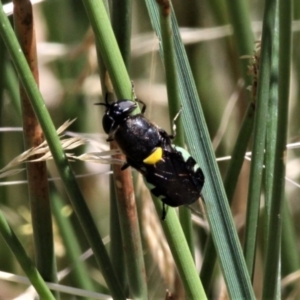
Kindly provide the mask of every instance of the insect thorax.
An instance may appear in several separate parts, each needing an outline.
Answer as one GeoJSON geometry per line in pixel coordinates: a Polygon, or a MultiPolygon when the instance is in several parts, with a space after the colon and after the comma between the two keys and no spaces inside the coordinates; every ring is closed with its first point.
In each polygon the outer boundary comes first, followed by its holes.
{"type": "Polygon", "coordinates": [[[125,155],[130,158],[136,161],[142,161],[151,154],[156,147],[160,147],[165,142],[157,129],[158,128],[141,115],[137,115],[131,117],[126,120],[124,124],[121,124],[116,131],[114,136],[119,146],[125,155]]]}

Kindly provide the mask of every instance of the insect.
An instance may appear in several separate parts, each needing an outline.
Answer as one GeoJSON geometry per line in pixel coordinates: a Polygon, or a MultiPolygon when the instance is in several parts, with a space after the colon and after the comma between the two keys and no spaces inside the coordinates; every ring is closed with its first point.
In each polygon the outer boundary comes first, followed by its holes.
{"type": "Polygon", "coordinates": [[[96,103],[107,107],[102,121],[104,130],[108,135],[107,141],[115,140],[126,157],[126,162],[122,167],[123,170],[131,166],[141,173],[144,177],[147,186],[153,195],[161,199],[163,203],[163,208],[162,219],[164,220],[166,216],[166,205],[174,207],[192,204],[201,196],[201,191],[204,184],[204,175],[201,169],[196,162],[186,150],[172,144],[172,140],[175,136],[175,122],[179,112],[173,121],[173,134],[169,135],[166,131],[149,121],[144,115],[146,108],[145,103],[138,99],[134,102],[129,100],[121,100],[109,104],[107,97],[105,103],[96,103]],[[131,115],[138,105],[137,102],[141,104],[141,113],[135,115],[131,115]]]}

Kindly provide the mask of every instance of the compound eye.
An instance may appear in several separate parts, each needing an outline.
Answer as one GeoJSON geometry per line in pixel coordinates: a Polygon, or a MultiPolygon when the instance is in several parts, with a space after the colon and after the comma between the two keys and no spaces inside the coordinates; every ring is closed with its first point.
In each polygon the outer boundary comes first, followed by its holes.
{"type": "Polygon", "coordinates": [[[107,109],[102,121],[103,128],[106,133],[109,134],[122,122],[136,109],[137,105],[135,102],[128,100],[121,100],[109,105],[107,105],[107,109]]]}
{"type": "Polygon", "coordinates": [[[109,134],[112,128],[113,124],[113,119],[112,119],[106,115],[104,115],[102,121],[103,128],[106,134],[109,134]]]}

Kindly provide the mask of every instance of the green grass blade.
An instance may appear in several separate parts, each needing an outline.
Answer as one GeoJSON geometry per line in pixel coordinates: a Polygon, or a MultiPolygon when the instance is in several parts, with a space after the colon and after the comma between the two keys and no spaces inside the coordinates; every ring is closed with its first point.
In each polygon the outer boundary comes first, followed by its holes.
{"type": "MultiPolygon", "coordinates": [[[[278,81],[279,85],[277,90],[278,106],[278,117],[276,121],[275,131],[276,135],[275,140],[275,153],[274,158],[272,195],[270,205],[270,214],[268,227],[268,242],[266,256],[266,261],[264,273],[264,280],[263,299],[274,299],[280,297],[277,293],[278,277],[278,270],[280,265],[281,253],[281,221],[279,217],[281,214],[281,209],[284,198],[285,174],[286,145],[287,141],[288,115],[290,76],[291,46],[291,33],[292,11],[292,1],[278,1],[279,21],[279,72],[278,81]]],[[[272,78],[276,77],[276,73],[272,72],[272,78]]],[[[276,56],[274,60],[278,59],[276,56]]]]}
{"type": "MultiPolygon", "coordinates": [[[[227,10],[229,14],[231,23],[234,29],[234,34],[238,52],[239,56],[246,55],[251,55],[253,51],[254,45],[254,39],[252,31],[248,3],[247,1],[231,0],[226,0],[227,6],[227,10]]],[[[241,63],[242,69],[242,74],[244,79],[246,83],[246,86],[251,84],[251,79],[247,76],[248,72],[247,60],[243,60],[241,63]]]]}
{"type": "MultiPolygon", "coordinates": [[[[123,246],[126,250],[125,253],[125,263],[127,267],[127,272],[130,294],[135,298],[147,298],[147,288],[146,283],[144,262],[137,216],[136,205],[132,205],[133,197],[133,190],[130,170],[121,171],[119,166],[113,166],[116,182],[123,183],[116,187],[118,202],[118,213],[123,242],[123,246]]],[[[98,49],[102,59],[108,72],[118,99],[132,99],[132,88],[128,73],[122,57],[104,5],[101,1],[83,1],[94,32],[98,49]]],[[[130,27],[125,29],[124,23],[122,24],[123,34],[128,35],[120,38],[121,31],[117,31],[120,44],[124,47],[129,47],[128,41],[130,34],[130,27]]],[[[127,22],[129,17],[128,12],[128,8],[126,8],[127,14],[122,20],[127,22]]],[[[127,57],[129,49],[123,49],[122,53],[127,57]]]]}
{"type": "Polygon", "coordinates": [[[266,131],[266,117],[268,113],[268,105],[270,89],[270,83],[272,64],[272,47],[274,35],[275,9],[275,5],[276,1],[270,0],[266,2],[264,17],[262,41],[261,49],[259,81],[258,82],[256,114],[254,128],[254,142],[252,152],[252,160],[250,174],[250,182],[249,187],[246,226],[244,248],[244,252],[247,265],[250,276],[252,279],[255,257],[256,242],[258,218],[259,211],[262,180],[264,158],[266,131]]]}
{"type": "Polygon", "coordinates": [[[278,33],[279,29],[278,10],[277,8],[274,29],[274,34],[272,52],[272,62],[271,71],[272,77],[270,83],[270,92],[268,108],[267,129],[266,135],[265,174],[265,237],[265,241],[268,245],[268,239],[270,216],[271,207],[273,198],[272,195],[273,184],[279,184],[274,182],[273,177],[274,177],[275,159],[275,154],[277,130],[278,115],[280,113],[278,110],[278,54],[279,40],[278,33]]]}
{"type": "MultiPolygon", "coordinates": [[[[1,39],[0,41],[0,68],[1,74],[5,74],[5,63],[6,51],[4,43],[1,39]]],[[[0,99],[1,103],[0,112],[2,112],[3,101],[3,97],[5,84],[5,76],[1,76],[0,79],[0,99]]]]}
{"type": "Polygon", "coordinates": [[[112,8],[112,22],[115,36],[118,43],[125,66],[129,67],[130,65],[131,52],[130,51],[131,24],[132,22],[131,18],[132,12],[132,1],[130,0],[122,1],[124,0],[114,0],[112,3],[113,7],[112,8]]]}
{"type": "MultiPolygon", "coordinates": [[[[287,202],[288,201],[284,201],[282,211],[282,242],[281,246],[282,256],[281,261],[282,259],[282,267],[281,265],[282,273],[282,278],[283,278],[291,273],[296,272],[300,267],[300,258],[298,253],[297,244],[297,236],[295,226],[293,222],[293,218],[287,202]]],[[[293,289],[297,287],[297,283],[293,283],[292,285],[293,289]]],[[[292,290],[289,286],[285,292],[289,292],[292,290]]]]}
{"type": "Polygon", "coordinates": [[[125,66],[114,34],[108,17],[105,8],[103,1],[85,0],[83,2],[90,21],[96,38],[96,42],[101,52],[102,57],[109,74],[118,99],[132,99],[132,87],[130,79],[127,70],[125,66]]]}
{"type": "MultiPolygon", "coordinates": [[[[242,123],[231,157],[224,181],[224,185],[227,197],[230,204],[232,202],[238,179],[244,160],[245,152],[246,152],[253,127],[255,111],[255,106],[251,98],[242,123]]],[[[254,47],[254,39],[251,27],[248,7],[246,2],[239,1],[233,0],[235,1],[227,1],[226,10],[229,14],[230,20],[234,30],[233,36],[234,38],[235,47],[238,53],[238,57],[245,55],[251,55],[254,47]]],[[[214,265],[216,258],[216,253],[213,244],[212,236],[210,235],[207,242],[205,254],[200,275],[203,279],[203,283],[206,289],[208,289],[213,275],[214,265]]],[[[246,87],[251,85],[251,78],[248,73],[247,64],[247,60],[238,59],[244,81],[246,87]]],[[[215,10],[217,10],[218,19],[224,21],[219,11],[223,6],[223,0],[213,1],[215,10]]]]}
{"type": "MultiPolygon", "coordinates": [[[[161,222],[164,231],[174,259],[179,273],[185,289],[187,299],[205,299],[207,298],[197,272],[189,247],[187,243],[176,213],[175,209],[171,207],[168,207],[166,218],[161,222]]],[[[158,213],[162,213],[162,202],[159,198],[152,197],[157,211],[158,213]]]]}
{"type": "MultiPolygon", "coordinates": [[[[242,55],[252,55],[254,48],[254,39],[251,26],[249,13],[249,9],[245,1],[234,0],[232,1],[227,1],[227,8],[234,31],[234,40],[238,54],[240,61],[243,79],[244,79],[246,88],[252,84],[251,79],[248,73],[248,61],[240,58],[242,55]]],[[[224,182],[226,192],[229,202],[231,202],[233,197],[237,181],[242,165],[247,147],[253,127],[255,106],[253,103],[254,99],[250,99],[251,102],[248,107],[232,154],[232,158],[229,165],[224,182]]]]}
{"type": "Polygon", "coordinates": [[[11,64],[10,63],[6,63],[4,74],[3,79],[4,77],[4,85],[10,97],[14,110],[18,117],[21,117],[20,96],[18,90],[16,87],[18,86],[18,80],[16,75],[11,64]]]}
{"type": "Polygon", "coordinates": [[[70,261],[73,270],[71,275],[74,280],[79,288],[88,290],[89,291],[95,291],[92,281],[87,268],[84,262],[80,261],[79,258],[82,252],[78,243],[78,239],[70,221],[69,217],[64,209],[64,205],[59,196],[56,192],[52,192],[52,199],[51,204],[54,216],[57,224],[67,252],[67,257],[70,261]]]}
{"type": "MultiPolygon", "coordinates": [[[[148,299],[148,294],[147,281],[145,276],[146,272],[144,260],[144,256],[141,239],[136,202],[134,191],[131,169],[121,170],[120,166],[114,165],[113,169],[117,199],[119,223],[122,235],[123,247],[125,256],[125,260],[130,296],[136,299],[148,299]]],[[[122,57],[127,70],[129,69],[130,63],[131,19],[131,0],[114,0],[112,9],[113,13],[113,20],[112,24],[122,57]]],[[[110,144],[112,148],[119,148],[114,141],[110,144]]],[[[123,154],[117,157],[125,161],[126,157],[123,154]]]]}
{"type": "MultiPolygon", "coordinates": [[[[160,21],[162,36],[162,41],[163,57],[166,76],[166,84],[168,97],[169,107],[169,112],[171,123],[171,129],[173,126],[172,121],[177,114],[181,110],[181,105],[179,91],[178,76],[174,43],[174,38],[172,30],[172,25],[170,11],[170,6],[165,6],[161,3],[159,4],[160,10],[160,21]]],[[[194,245],[192,228],[191,211],[183,206],[179,208],[179,216],[183,231],[184,231],[188,244],[193,256],[194,250],[194,245]]],[[[176,135],[173,143],[184,148],[185,147],[184,134],[184,130],[180,118],[176,120],[176,135]]]]}
{"type": "Polygon", "coordinates": [[[46,285],[43,279],[38,271],[26,253],[25,250],[7,222],[1,211],[0,212],[0,230],[1,234],[13,253],[17,259],[23,270],[34,287],[41,298],[42,299],[51,300],[55,300],[55,298],[49,289],[46,285]]]}
{"type": "MultiPolygon", "coordinates": [[[[185,125],[185,132],[190,151],[203,169],[206,176],[206,180],[203,192],[209,221],[218,254],[230,296],[235,299],[242,298],[253,299],[254,295],[248,275],[238,239],[230,213],[230,211],[223,186],[215,159],[207,129],[190,69],[178,30],[178,26],[174,16],[172,20],[175,39],[175,47],[176,51],[180,82],[180,93],[183,106],[183,121],[185,125]]],[[[149,0],[146,2],[151,20],[154,28],[158,36],[160,36],[157,7],[153,1],[149,0]]]]}

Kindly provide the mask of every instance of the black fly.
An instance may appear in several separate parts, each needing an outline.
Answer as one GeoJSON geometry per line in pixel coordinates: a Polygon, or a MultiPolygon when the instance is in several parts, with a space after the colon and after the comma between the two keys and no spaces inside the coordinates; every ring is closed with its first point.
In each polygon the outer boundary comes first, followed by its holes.
{"type": "MultiPolygon", "coordinates": [[[[136,100],[142,105],[141,114],[130,115],[137,107],[138,103],[128,100],[121,100],[109,104],[106,96],[106,103],[97,103],[106,107],[106,111],[103,119],[103,126],[104,130],[108,135],[108,141],[115,140],[125,155],[127,161],[121,169],[131,166],[137,170],[144,176],[146,184],[153,195],[161,199],[163,203],[163,210],[162,219],[165,219],[166,213],[165,204],[174,207],[191,204],[198,200],[201,195],[201,191],[204,184],[204,175],[201,169],[191,155],[183,148],[173,145],[171,140],[174,138],[175,134],[169,135],[162,129],[145,118],[144,113],[147,106],[140,100],[136,100]]],[[[175,122],[176,116],[173,122],[175,122]]]]}

